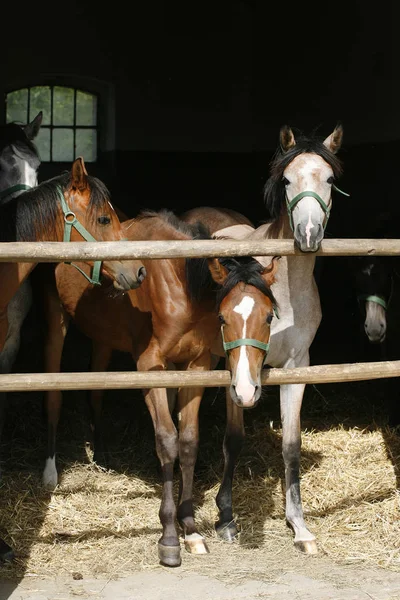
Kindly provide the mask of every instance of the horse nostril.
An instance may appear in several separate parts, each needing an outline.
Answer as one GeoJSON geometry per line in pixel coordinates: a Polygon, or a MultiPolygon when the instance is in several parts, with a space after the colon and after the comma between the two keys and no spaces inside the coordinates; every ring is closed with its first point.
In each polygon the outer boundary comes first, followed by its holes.
{"type": "Polygon", "coordinates": [[[137,277],[140,282],[141,282],[145,279],[147,272],[146,274],[146,270],[144,266],[143,266],[139,268],[137,277]]]}

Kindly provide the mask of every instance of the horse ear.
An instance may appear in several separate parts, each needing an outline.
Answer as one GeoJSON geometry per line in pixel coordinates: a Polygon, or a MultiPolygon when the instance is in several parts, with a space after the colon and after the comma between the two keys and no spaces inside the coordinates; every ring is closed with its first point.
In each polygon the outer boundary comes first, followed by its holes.
{"type": "Polygon", "coordinates": [[[280,145],[283,152],[286,152],[295,146],[296,142],[295,143],[295,138],[291,128],[286,125],[282,127],[281,126],[279,138],[280,140],[280,145]]]}
{"type": "Polygon", "coordinates": [[[83,158],[79,156],[72,164],[71,174],[72,182],[72,186],[80,190],[85,190],[88,186],[87,178],[88,176],[83,158]]]}
{"type": "Polygon", "coordinates": [[[275,281],[275,276],[278,269],[278,262],[281,258],[281,256],[274,256],[272,259],[271,263],[263,270],[262,274],[268,286],[271,286],[275,281]]]}
{"type": "Polygon", "coordinates": [[[31,123],[29,123],[24,127],[24,131],[26,135],[29,140],[33,140],[38,134],[42,123],[43,115],[42,111],[40,111],[37,116],[33,119],[31,123]]]}
{"type": "Polygon", "coordinates": [[[218,258],[211,258],[207,260],[208,264],[211,275],[214,281],[220,285],[223,285],[227,277],[229,272],[220,262],[218,258]]]}
{"type": "Polygon", "coordinates": [[[333,132],[323,141],[324,145],[334,154],[336,154],[340,148],[342,144],[343,134],[343,128],[341,124],[338,124],[335,128],[333,132]]]}

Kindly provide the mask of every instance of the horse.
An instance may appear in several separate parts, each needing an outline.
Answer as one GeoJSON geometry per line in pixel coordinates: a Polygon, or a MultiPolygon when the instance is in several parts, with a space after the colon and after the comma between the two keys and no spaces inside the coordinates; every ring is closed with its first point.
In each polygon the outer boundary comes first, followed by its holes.
{"type": "MultiPolygon", "coordinates": [[[[340,191],[334,184],[342,173],[342,163],[336,155],[342,144],[343,130],[340,123],[326,139],[300,134],[295,135],[290,127],[282,126],[279,136],[280,143],[270,165],[270,175],[264,187],[264,197],[271,219],[255,229],[245,223],[241,229],[229,218],[227,211],[208,207],[193,208],[180,216],[186,223],[201,222],[210,227],[213,236],[237,239],[292,239],[301,253],[281,258],[278,275],[272,289],[279,306],[279,319],[272,320],[270,350],[268,357],[268,366],[287,368],[309,366],[309,349],[322,319],[318,289],[314,278],[315,252],[319,249],[332,205],[332,190],[340,191]]],[[[282,448],[285,470],[286,492],[286,522],[294,530],[294,545],[304,553],[314,554],[318,552],[315,536],[308,530],[304,518],[301,499],[299,475],[301,440],[300,414],[305,384],[280,385],[280,404],[282,427],[282,448]]],[[[225,466],[221,484],[216,500],[219,512],[216,528],[221,538],[229,542],[233,541],[239,532],[232,511],[232,483],[235,464],[244,439],[243,407],[253,407],[251,400],[255,388],[249,387],[247,394],[247,403],[239,402],[227,392],[227,426],[224,441],[225,466]]],[[[269,257],[254,257],[264,265],[269,261],[269,257]]]]}
{"type": "MultiPolygon", "coordinates": [[[[117,241],[123,239],[121,224],[109,200],[109,193],[105,185],[95,177],[88,175],[83,158],[79,157],[73,162],[71,171],[44,182],[34,188],[12,198],[0,206],[0,242],[21,241],[77,241],[82,240],[117,241]]],[[[0,272],[2,284],[0,291],[0,353],[6,348],[9,328],[8,309],[16,293],[35,267],[36,263],[4,263],[0,263],[0,272]]],[[[145,270],[141,261],[94,261],[92,277],[85,274],[93,284],[100,284],[100,276],[104,275],[112,280],[115,289],[119,294],[140,285],[145,277],[145,270]]],[[[9,558],[13,552],[6,543],[0,546],[0,558],[9,558]]],[[[46,352],[51,355],[51,347],[47,346],[46,352]]]]}
{"type": "Polygon", "coordinates": [[[369,343],[379,345],[382,349],[386,340],[387,326],[387,312],[393,292],[395,267],[394,261],[392,257],[375,256],[366,256],[353,258],[351,268],[350,266],[353,286],[353,292],[358,302],[360,315],[362,320],[362,335],[367,337],[369,343]]]}
{"type": "MultiPolygon", "coordinates": [[[[252,259],[175,259],[144,260],[147,276],[141,287],[113,300],[103,289],[92,288],[67,265],[58,265],[55,271],[58,295],[66,312],[81,331],[93,341],[92,370],[103,371],[107,369],[113,349],[131,353],[138,371],[167,369],[169,362],[191,372],[210,369],[212,356],[224,356],[227,351],[232,375],[232,387],[238,399],[250,381],[259,379],[267,351],[275,300],[270,288],[276,273],[278,261],[274,258],[266,268],[252,259]]],[[[195,524],[192,499],[193,476],[198,446],[198,412],[204,387],[179,388],[176,408],[179,415],[179,437],[172,418],[166,388],[143,389],[143,394],[154,425],[156,449],[162,468],[163,486],[162,500],[159,514],[163,530],[158,545],[159,561],[166,566],[178,566],[181,562],[180,546],[175,521],[176,516],[183,529],[186,550],[200,555],[209,551],[195,524]],[[179,455],[181,473],[178,509],[173,498],[173,466],[179,455]]],[[[137,218],[123,222],[125,234],[130,240],[184,240],[210,237],[202,227],[184,224],[170,211],[154,212],[145,210],[137,218]]],[[[102,390],[92,391],[92,404],[97,415],[95,431],[99,429],[102,390]]],[[[54,349],[60,364],[62,347],[54,349]]],[[[49,315],[49,325],[59,319],[57,312],[55,317],[49,315]]],[[[53,430],[57,422],[49,420],[49,430],[53,430]]]]}
{"type": "MultiPolygon", "coordinates": [[[[36,186],[38,182],[37,173],[40,163],[40,157],[34,141],[40,130],[42,119],[42,111],[33,120],[25,126],[20,126],[15,123],[10,123],[0,127],[0,206],[10,201],[23,192],[36,186]]],[[[6,343],[0,354],[0,373],[9,373],[15,361],[20,345],[20,331],[23,323],[30,309],[32,301],[31,284],[26,280],[21,286],[11,301],[8,307],[8,318],[9,326],[6,343]]],[[[0,399],[0,410],[4,411],[4,399],[0,399]]]]}

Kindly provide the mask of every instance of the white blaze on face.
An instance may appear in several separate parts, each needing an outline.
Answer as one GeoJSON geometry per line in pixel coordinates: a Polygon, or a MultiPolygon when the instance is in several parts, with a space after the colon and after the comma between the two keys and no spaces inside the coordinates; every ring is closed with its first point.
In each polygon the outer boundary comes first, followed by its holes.
{"type": "MultiPolygon", "coordinates": [[[[236,380],[236,394],[241,397],[244,403],[251,401],[255,393],[255,389],[250,380],[250,368],[246,346],[242,346],[240,349],[240,354],[237,367],[236,380]]],[[[247,320],[253,309],[255,303],[254,299],[246,295],[237,306],[232,310],[242,316],[243,322],[242,338],[246,338],[247,320]]]]}
{"type": "Polygon", "coordinates": [[[19,170],[22,176],[22,180],[21,183],[25,184],[33,188],[37,186],[37,174],[34,168],[30,166],[28,162],[21,158],[17,157],[16,160],[19,170]]]}
{"type": "Polygon", "coordinates": [[[312,222],[311,214],[311,210],[309,213],[309,217],[305,230],[306,234],[307,246],[310,247],[311,231],[312,228],[314,228],[314,226],[312,222]]]}

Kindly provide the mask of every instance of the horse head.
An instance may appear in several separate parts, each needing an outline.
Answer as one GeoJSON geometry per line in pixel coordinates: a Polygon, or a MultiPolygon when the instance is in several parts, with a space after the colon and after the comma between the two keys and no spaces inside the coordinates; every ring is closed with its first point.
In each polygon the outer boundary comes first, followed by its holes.
{"type": "Polygon", "coordinates": [[[276,306],[276,302],[270,288],[275,279],[278,261],[276,256],[268,267],[264,267],[254,259],[241,260],[229,259],[220,260],[216,258],[208,260],[210,273],[215,282],[221,286],[218,297],[219,315],[223,343],[232,375],[230,393],[233,401],[240,407],[251,408],[256,405],[261,395],[261,373],[268,354],[270,335],[270,328],[276,306]]]}
{"type": "Polygon", "coordinates": [[[280,131],[280,150],[271,164],[271,176],[265,185],[265,197],[267,205],[275,218],[280,218],[282,214],[282,207],[286,205],[290,226],[293,232],[295,243],[303,252],[313,252],[317,251],[323,238],[332,203],[331,195],[335,180],[341,173],[341,163],[335,155],[341,147],[343,131],[339,124],[332,133],[322,142],[315,138],[309,138],[301,135],[296,138],[291,128],[287,126],[282,127],[280,131]]]}
{"type": "Polygon", "coordinates": [[[33,188],[37,185],[37,172],[41,161],[36,147],[33,141],[39,133],[42,121],[42,112],[39,112],[37,116],[29,123],[24,127],[14,123],[10,123],[0,127],[0,201],[7,201],[22,191],[33,188]]]}

